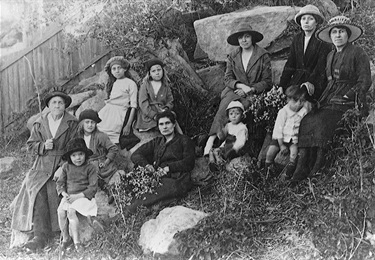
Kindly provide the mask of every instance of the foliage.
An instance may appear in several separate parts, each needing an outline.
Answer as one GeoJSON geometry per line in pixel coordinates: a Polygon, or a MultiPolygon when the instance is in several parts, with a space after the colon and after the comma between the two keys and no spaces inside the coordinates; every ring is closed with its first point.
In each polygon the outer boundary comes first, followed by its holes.
{"type": "Polygon", "coordinates": [[[250,102],[251,104],[249,108],[245,113],[252,113],[254,122],[259,128],[266,128],[267,131],[270,132],[272,131],[278,112],[286,103],[286,97],[283,93],[281,89],[274,85],[271,90],[267,92],[262,92],[261,94],[250,96],[250,102]]]}
{"type": "Polygon", "coordinates": [[[111,193],[113,196],[117,207],[121,214],[123,218],[124,222],[126,222],[127,208],[131,203],[135,199],[143,199],[146,194],[150,194],[155,193],[156,189],[162,185],[161,178],[167,173],[161,168],[155,169],[152,167],[145,167],[138,166],[134,170],[124,174],[120,176],[120,181],[113,184],[110,188],[111,193]]]}

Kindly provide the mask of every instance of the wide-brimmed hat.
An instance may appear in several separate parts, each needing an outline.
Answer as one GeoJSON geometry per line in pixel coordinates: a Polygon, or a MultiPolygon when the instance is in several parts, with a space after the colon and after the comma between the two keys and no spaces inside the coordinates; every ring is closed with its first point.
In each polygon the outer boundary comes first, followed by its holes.
{"type": "Polygon", "coordinates": [[[99,116],[97,112],[92,109],[87,109],[83,111],[82,111],[79,116],[79,121],[81,121],[85,119],[90,119],[96,122],[96,123],[100,123],[102,121],[99,116]]]}
{"type": "Polygon", "coordinates": [[[67,160],[71,154],[75,152],[80,151],[84,152],[86,155],[86,160],[93,154],[92,150],[88,149],[85,142],[83,138],[76,138],[72,139],[68,142],[64,153],[62,157],[63,160],[67,160]]]}
{"type": "Polygon", "coordinates": [[[239,46],[238,37],[243,34],[245,33],[249,33],[252,37],[253,44],[254,43],[256,43],[262,40],[263,38],[263,34],[260,33],[260,32],[253,30],[249,23],[240,23],[232,32],[228,38],[227,37],[227,41],[230,45],[239,46]]]}
{"type": "Polygon", "coordinates": [[[239,108],[244,112],[245,109],[244,108],[243,104],[239,101],[232,101],[227,105],[229,106],[225,109],[228,110],[232,108],[239,108]]]}
{"type": "Polygon", "coordinates": [[[353,42],[359,38],[363,33],[364,32],[363,28],[359,25],[350,21],[350,19],[344,16],[336,16],[329,20],[328,24],[317,31],[316,36],[319,39],[325,42],[332,43],[332,41],[330,35],[332,28],[337,27],[344,27],[350,30],[350,35],[348,39],[348,42],[353,42]]]}
{"type": "Polygon", "coordinates": [[[115,56],[111,58],[110,58],[107,62],[104,68],[105,71],[109,72],[112,66],[116,64],[120,65],[120,66],[126,70],[128,70],[130,67],[130,63],[122,56],[115,56]]]}
{"type": "Polygon", "coordinates": [[[59,91],[53,91],[55,92],[48,93],[45,97],[44,101],[46,106],[48,107],[48,104],[50,100],[54,97],[58,96],[64,99],[65,103],[65,108],[68,108],[70,105],[72,101],[71,97],[63,92],[59,91]]]}
{"type": "Polygon", "coordinates": [[[154,58],[153,59],[147,60],[145,63],[146,70],[148,71],[150,70],[152,66],[157,65],[161,65],[159,66],[164,67],[165,65],[160,59],[154,58]]]}
{"type": "Polygon", "coordinates": [[[303,7],[302,7],[298,13],[296,14],[294,19],[296,23],[300,26],[301,26],[300,19],[301,21],[302,16],[308,14],[314,16],[315,19],[318,24],[322,24],[323,23],[325,19],[324,17],[316,6],[312,5],[307,5],[303,7]]]}

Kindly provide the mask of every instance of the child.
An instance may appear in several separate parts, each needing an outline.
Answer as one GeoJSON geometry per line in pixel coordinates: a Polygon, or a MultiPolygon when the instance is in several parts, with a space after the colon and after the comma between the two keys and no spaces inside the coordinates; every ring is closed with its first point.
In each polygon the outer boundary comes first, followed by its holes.
{"type": "Polygon", "coordinates": [[[240,121],[243,119],[244,108],[243,104],[239,101],[231,101],[228,106],[226,110],[229,121],[218,135],[217,135],[220,140],[225,140],[219,148],[212,149],[209,153],[209,167],[210,171],[215,172],[219,171],[219,165],[224,163],[224,159],[230,160],[240,155],[240,151],[244,146],[248,138],[248,130],[245,124],[240,121]]]}
{"type": "Polygon", "coordinates": [[[129,72],[130,64],[123,56],[116,56],[107,61],[105,69],[109,76],[109,80],[107,86],[107,91],[109,99],[105,101],[106,105],[99,111],[99,115],[102,120],[99,124],[97,124],[98,129],[108,135],[112,143],[118,144],[121,133],[126,136],[130,134],[133,121],[135,116],[137,105],[137,93],[138,91],[136,83],[132,80],[129,72]],[[130,109],[127,122],[125,122],[126,116],[130,109]]]}
{"type": "Polygon", "coordinates": [[[267,174],[272,169],[275,157],[279,151],[285,156],[290,151],[290,160],[283,171],[288,177],[292,174],[295,168],[298,151],[298,138],[299,126],[302,119],[309,111],[305,105],[305,98],[307,94],[307,88],[297,85],[293,85],[286,89],[287,103],[278,113],[275,123],[271,143],[266,154],[265,170],[267,174]]]}
{"type": "Polygon", "coordinates": [[[104,133],[97,129],[97,124],[101,122],[101,120],[97,112],[91,109],[88,109],[81,112],[79,116],[78,132],[78,136],[84,139],[87,147],[93,151],[93,155],[90,157],[89,162],[93,164],[99,168],[99,185],[102,186],[109,181],[117,169],[114,163],[114,159],[118,151],[118,147],[110,141],[109,137],[104,133]]]}
{"type": "Polygon", "coordinates": [[[62,158],[68,162],[62,165],[62,173],[56,184],[57,193],[63,197],[58,208],[58,214],[59,226],[62,233],[62,251],[64,252],[70,244],[74,243],[76,251],[80,253],[84,250],[80,240],[78,231],[79,223],[77,212],[84,216],[91,218],[91,216],[97,216],[97,205],[94,197],[96,193],[97,189],[98,168],[88,162],[89,157],[94,153],[91,150],[87,148],[84,139],[80,138],[76,138],[69,141],[65,150],[66,151],[62,157],[62,158]],[[72,234],[73,242],[69,234],[69,228],[67,219],[68,219],[72,234]]]}
{"type": "Polygon", "coordinates": [[[157,127],[157,123],[155,119],[157,114],[158,113],[173,109],[173,98],[171,89],[168,83],[164,68],[164,64],[161,60],[157,59],[150,59],[145,64],[147,71],[147,75],[143,80],[142,84],[140,88],[138,100],[139,104],[139,108],[137,116],[136,128],[140,131],[147,131],[157,127]]]}

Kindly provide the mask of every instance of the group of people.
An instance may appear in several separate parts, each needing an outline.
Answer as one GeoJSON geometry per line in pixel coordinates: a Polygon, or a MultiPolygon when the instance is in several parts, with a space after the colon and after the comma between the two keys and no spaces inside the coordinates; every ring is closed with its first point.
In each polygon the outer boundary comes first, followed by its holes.
{"type": "MultiPolygon", "coordinates": [[[[31,239],[23,247],[32,250],[42,248],[55,231],[61,230],[63,250],[73,243],[77,251],[83,251],[79,237],[77,212],[90,219],[98,213],[95,198],[98,182],[106,183],[115,171],[114,158],[118,151],[118,144],[121,136],[130,136],[134,128],[140,131],[159,130],[160,135],[137,149],[131,157],[134,164],[152,169],[162,168],[167,174],[162,180],[163,185],[156,194],[151,194],[143,200],[134,200],[129,209],[130,213],[140,205],[148,206],[165,199],[183,196],[193,187],[190,172],[194,168],[195,158],[194,144],[190,138],[182,134],[173,111],[173,96],[165,73],[163,61],[154,58],[146,62],[147,74],[143,80],[139,91],[129,72],[130,64],[124,57],[116,56],[108,61],[105,68],[109,76],[106,105],[98,113],[92,110],[83,110],[78,119],[66,112],[72,99],[63,92],[54,92],[46,95],[45,102],[51,112],[42,116],[34,123],[27,145],[36,156],[33,167],[27,174],[20,191],[13,203],[12,229],[31,234],[31,239]],[[68,222],[72,232],[72,239],[69,233],[68,222]]],[[[308,5],[301,9],[295,17],[295,21],[302,29],[292,42],[290,53],[279,83],[288,99],[287,104],[279,111],[263,167],[267,172],[271,170],[277,153],[289,154],[290,161],[283,170],[292,183],[296,183],[319,170],[323,166],[325,150],[334,133],[343,114],[355,106],[366,114],[366,94],[371,84],[369,58],[361,48],[352,44],[363,32],[362,28],[343,16],[333,17],[323,28],[324,17],[316,6],[308,5]]],[[[270,56],[267,51],[256,44],[264,38],[262,34],[246,24],[239,24],[227,39],[227,43],[239,47],[228,55],[225,77],[225,88],[222,93],[220,105],[210,130],[204,153],[207,158],[210,171],[217,172],[224,161],[241,155],[251,132],[243,121],[244,113],[250,105],[249,96],[267,91],[272,87],[270,56]]]]}
{"type": "MultiPolygon", "coordinates": [[[[29,149],[37,156],[31,169],[27,173],[20,190],[13,202],[12,230],[29,235],[30,239],[22,246],[28,250],[35,251],[44,247],[55,231],[61,231],[62,242],[60,246],[63,252],[73,245],[77,252],[84,251],[79,235],[79,219],[77,213],[87,218],[90,226],[101,225],[95,218],[97,211],[95,197],[98,187],[106,190],[106,185],[117,170],[114,160],[119,149],[120,136],[127,138],[133,132],[133,127],[141,131],[152,131],[156,129],[160,132],[160,136],[145,144],[133,153],[131,158],[135,165],[155,169],[162,168],[166,174],[162,180],[163,185],[156,194],[152,194],[143,200],[134,200],[128,209],[130,213],[141,205],[148,206],[163,200],[184,196],[192,187],[190,172],[195,166],[195,154],[194,143],[186,136],[182,134],[173,111],[173,97],[165,74],[163,61],[156,59],[152,59],[146,62],[147,74],[142,83],[139,95],[137,85],[131,78],[129,72],[130,65],[123,57],[117,56],[110,59],[105,66],[109,79],[107,86],[108,98],[105,105],[99,112],[89,109],[82,111],[77,119],[66,111],[72,101],[71,97],[63,92],[57,91],[47,94],[44,101],[50,112],[41,116],[34,123],[27,144],[29,149]]],[[[128,142],[128,145],[134,146],[135,142],[128,142]]]]}
{"type": "MultiPolygon", "coordinates": [[[[317,173],[323,166],[327,148],[343,115],[347,110],[357,107],[363,116],[367,114],[366,94],[372,83],[369,58],[362,48],[352,44],[363,34],[362,26],[351,22],[346,16],[337,16],[329,20],[328,24],[321,26],[326,20],[317,7],[313,5],[306,5],[295,15],[295,22],[300,26],[301,30],[294,38],[290,47],[290,53],[281,76],[279,85],[287,97],[287,104],[278,112],[272,135],[272,140],[267,150],[265,160],[258,162],[259,167],[264,167],[264,174],[275,174],[275,168],[274,159],[279,152],[285,155],[289,154],[289,162],[282,171],[290,182],[290,186],[295,186],[298,182],[317,173]]],[[[240,154],[250,133],[246,127],[241,127],[233,117],[230,111],[236,106],[239,114],[243,113],[250,105],[247,97],[270,89],[272,83],[270,58],[268,53],[256,44],[264,38],[261,33],[253,30],[249,24],[240,24],[227,39],[228,44],[240,46],[228,55],[225,77],[225,88],[222,92],[220,106],[214,119],[204,151],[204,155],[208,158],[209,167],[213,171],[217,171],[219,164],[224,161],[219,158],[230,159],[240,154]],[[225,149],[219,149],[220,144],[217,140],[225,140],[233,144],[225,149]]]]}

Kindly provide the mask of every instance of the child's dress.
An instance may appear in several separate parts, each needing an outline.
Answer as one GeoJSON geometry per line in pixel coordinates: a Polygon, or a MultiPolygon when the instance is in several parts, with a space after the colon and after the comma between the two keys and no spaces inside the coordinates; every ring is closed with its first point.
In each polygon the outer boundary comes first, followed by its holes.
{"type": "Polygon", "coordinates": [[[97,206],[96,201],[94,197],[97,191],[98,169],[97,167],[89,163],[85,163],[85,164],[79,167],[68,163],[64,163],[62,167],[62,173],[56,183],[56,187],[58,195],[61,195],[65,190],[69,195],[81,193],[81,192],[86,196],[83,198],[76,199],[73,203],[69,203],[65,197],[63,197],[60,203],[59,208],[65,210],[74,209],[82,215],[85,216],[97,216],[97,206]]]}
{"type": "MultiPolygon", "coordinates": [[[[118,152],[118,147],[110,141],[109,137],[104,133],[98,130],[96,130],[91,134],[89,142],[85,144],[92,152],[93,150],[93,155],[89,157],[89,162],[99,168],[99,172],[99,177],[103,179],[107,184],[110,179],[117,170],[117,168],[115,165],[114,160],[118,152]],[[104,163],[107,158],[111,161],[106,167],[100,168],[99,167],[99,163],[104,163]]],[[[82,137],[86,143],[86,138],[82,135],[78,137],[82,137]]]]}
{"type": "Polygon", "coordinates": [[[132,80],[128,78],[124,78],[122,79],[118,79],[114,82],[112,90],[109,99],[105,101],[106,105],[98,112],[99,116],[102,120],[97,126],[99,130],[107,134],[112,143],[116,144],[119,143],[119,138],[123,127],[126,114],[127,110],[131,108],[137,108],[137,93],[138,91],[136,83],[132,80]]]}
{"type": "Polygon", "coordinates": [[[172,92],[169,86],[163,83],[157,93],[155,93],[152,85],[149,79],[145,78],[140,88],[138,101],[139,103],[139,108],[138,112],[137,117],[136,129],[149,130],[157,126],[157,123],[154,119],[155,115],[160,112],[165,108],[172,109],[173,107],[173,97],[172,92]]]}

